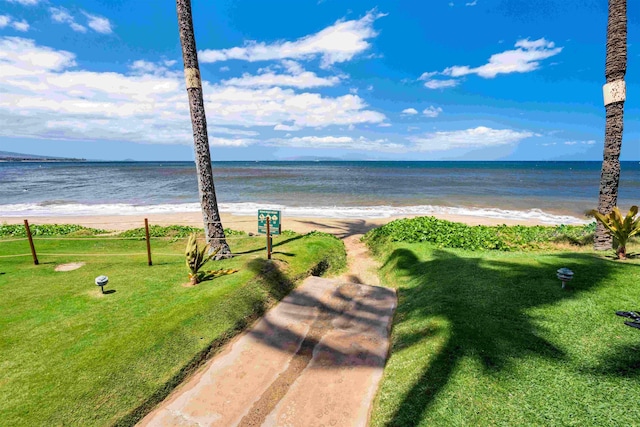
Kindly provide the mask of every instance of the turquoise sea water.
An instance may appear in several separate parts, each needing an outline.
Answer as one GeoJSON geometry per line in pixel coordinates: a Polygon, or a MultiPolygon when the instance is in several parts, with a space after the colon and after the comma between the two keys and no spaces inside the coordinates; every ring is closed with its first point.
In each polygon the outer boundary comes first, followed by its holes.
{"type": "MultiPolygon", "coordinates": [[[[536,218],[553,222],[571,222],[564,217],[572,217],[578,221],[584,220],[583,212],[596,206],[601,163],[597,162],[221,162],[213,164],[215,184],[221,210],[242,214],[254,214],[258,207],[276,207],[297,216],[370,217],[441,212],[510,218],[536,218]]],[[[194,164],[190,162],[85,162],[79,163],[0,163],[0,216],[95,214],[120,214],[191,211],[198,210],[198,195],[194,164]]],[[[625,207],[640,203],[640,162],[623,162],[618,205],[625,207]]]]}

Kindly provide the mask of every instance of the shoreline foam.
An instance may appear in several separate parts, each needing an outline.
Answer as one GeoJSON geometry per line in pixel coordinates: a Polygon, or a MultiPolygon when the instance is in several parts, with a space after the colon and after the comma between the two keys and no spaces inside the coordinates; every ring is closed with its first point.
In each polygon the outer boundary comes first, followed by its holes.
{"type": "MultiPolygon", "coordinates": [[[[220,212],[236,216],[256,216],[258,209],[272,209],[281,210],[286,217],[295,217],[350,220],[355,219],[371,220],[421,216],[449,216],[475,218],[483,218],[502,221],[556,225],[562,224],[573,225],[582,225],[592,221],[573,216],[549,213],[539,209],[519,210],[507,210],[494,208],[437,206],[431,205],[405,206],[335,206],[299,207],[274,204],[240,203],[219,203],[220,212]]],[[[39,204],[29,203],[24,204],[0,205],[0,221],[5,218],[52,217],[130,216],[151,215],[164,215],[200,213],[200,205],[196,203],[144,205],[111,204],[45,203],[39,204]]]]}

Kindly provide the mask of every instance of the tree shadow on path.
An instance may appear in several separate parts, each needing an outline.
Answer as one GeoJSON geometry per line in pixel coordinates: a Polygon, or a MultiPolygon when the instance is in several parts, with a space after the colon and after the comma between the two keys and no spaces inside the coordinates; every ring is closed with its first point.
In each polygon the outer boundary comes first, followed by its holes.
{"type": "Polygon", "coordinates": [[[463,358],[475,358],[486,372],[493,373],[509,370],[514,359],[529,356],[551,359],[562,359],[566,357],[563,351],[545,338],[545,331],[538,327],[526,311],[532,308],[552,304],[593,288],[610,273],[610,263],[585,254],[559,254],[555,257],[575,271],[577,279],[571,289],[563,290],[555,277],[556,263],[546,265],[541,262],[521,263],[510,261],[507,257],[502,261],[458,256],[443,250],[435,250],[430,260],[421,260],[410,249],[397,249],[387,258],[384,269],[396,269],[407,283],[398,290],[399,302],[395,320],[392,353],[413,345],[434,334],[445,336],[443,345],[420,374],[386,424],[392,426],[415,426],[421,422],[439,394],[447,384],[463,358]],[[448,333],[427,328],[417,332],[402,332],[416,329],[411,322],[429,322],[433,325],[445,322],[448,333]],[[602,265],[595,274],[592,266],[595,261],[602,265]],[[582,268],[588,266],[589,274],[581,274],[582,268]]]}

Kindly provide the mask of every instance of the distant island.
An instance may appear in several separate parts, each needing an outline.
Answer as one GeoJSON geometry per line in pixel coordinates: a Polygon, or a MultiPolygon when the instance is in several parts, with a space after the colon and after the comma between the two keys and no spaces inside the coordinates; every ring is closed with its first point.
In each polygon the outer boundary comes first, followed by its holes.
{"type": "Polygon", "coordinates": [[[67,158],[35,155],[19,153],[12,152],[0,151],[0,162],[83,162],[87,159],[79,158],[67,158]]]}

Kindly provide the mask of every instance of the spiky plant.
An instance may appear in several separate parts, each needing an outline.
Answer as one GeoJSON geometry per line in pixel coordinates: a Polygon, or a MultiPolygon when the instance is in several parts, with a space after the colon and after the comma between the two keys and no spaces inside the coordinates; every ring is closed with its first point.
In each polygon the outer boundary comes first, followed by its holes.
{"type": "Polygon", "coordinates": [[[201,282],[214,279],[214,278],[235,273],[239,270],[233,269],[228,269],[211,270],[205,271],[200,269],[210,260],[215,257],[218,252],[222,248],[218,247],[209,254],[210,246],[205,244],[203,247],[199,247],[196,233],[192,233],[189,237],[187,244],[185,253],[186,259],[186,264],[189,270],[189,279],[191,285],[196,285],[201,282]]]}
{"type": "Polygon", "coordinates": [[[626,244],[631,237],[640,233],[640,217],[635,218],[638,213],[638,206],[633,205],[630,209],[627,215],[623,218],[618,207],[614,207],[610,214],[604,215],[596,210],[590,212],[608,231],[611,236],[618,242],[618,247],[616,251],[619,259],[626,259],[626,244]]]}

